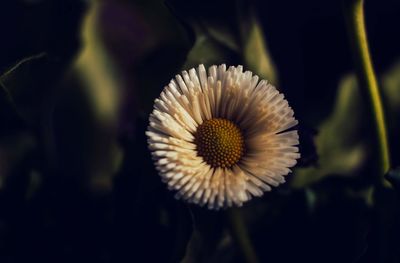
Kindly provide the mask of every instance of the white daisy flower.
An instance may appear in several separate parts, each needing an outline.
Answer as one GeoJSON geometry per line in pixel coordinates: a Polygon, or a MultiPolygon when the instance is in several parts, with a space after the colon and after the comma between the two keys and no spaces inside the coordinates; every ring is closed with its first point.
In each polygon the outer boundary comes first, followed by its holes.
{"type": "Polygon", "coordinates": [[[285,131],[297,124],[293,111],[284,98],[271,84],[248,71],[244,72],[242,66],[226,68],[225,64],[218,66],[211,66],[208,71],[208,76],[204,66],[200,65],[197,70],[191,69],[176,76],[162,92],[159,98],[155,100],[154,109],[149,119],[150,123],[147,132],[148,142],[157,170],[169,188],[177,191],[176,197],[201,205],[207,205],[211,210],[234,205],[240,206],[254,196],[262,196],[264,191],[270,191],[272,186],[277,186],[286,181],[284,176],[288,174],[300,156],[298,152],[298,134],[296,130],[285,131]]]}

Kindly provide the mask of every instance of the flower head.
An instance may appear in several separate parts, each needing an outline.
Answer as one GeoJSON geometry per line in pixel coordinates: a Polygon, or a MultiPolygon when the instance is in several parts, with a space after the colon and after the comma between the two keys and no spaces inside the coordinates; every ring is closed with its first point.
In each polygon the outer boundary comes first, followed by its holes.
{"type": "Polygon", "coordinates": [[[215,209],[235,205],[240,206],[254,196],[262,196],[264,191],[270,191],[272,186],[277,186],[285,181],[284,176],[288,174],[300,156],[298,152],[298,134],[296,130],[286,131],[297,124],[293,111],[284,98],[271,84],[248,71],[244,72],[242,66],[227,68],[224,64],[219,66],[211,66],[207,72],[203,65],[177,75],[162,92],[159,98],[155,100],[154,109],[150,117],[150,122],[147,133],[148,142],[157,170],[170,189],[177,190],[176,197],[215,209]]]}

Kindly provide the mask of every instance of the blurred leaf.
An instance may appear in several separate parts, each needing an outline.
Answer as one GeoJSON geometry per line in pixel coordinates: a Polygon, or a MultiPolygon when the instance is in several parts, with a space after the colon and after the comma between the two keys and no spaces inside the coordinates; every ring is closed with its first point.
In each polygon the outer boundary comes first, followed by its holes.
{"type": "Polygon", "coordinates": [[[399,112],[400,110],[400,61],[399,61],[393,65],[387,72],[383,74],[381,78],[382,80],[383,93],[385,97],[385,99],[388,103],[391,110],[395,112],[399,112]]]}
{"type": "Polygon", "coordinates": [[[245,32],[243,35],[243,54],[244,62],[247,68],[251,70],[261,77],[267,80],[273,84],[278,86],[278,78],[276,69],[270,54],[268,50],[263,31],[261,25],[256,17],[256,16],[253,12],[248,19],[248,24],[245,32]]]}
{"type": "Polygon", "coordinates": [[[277,83],[277,74],[274,64],[268,51],[261,26],[256,16],[256,13],[251,10],[252,6],[248,2],[236,1],[236,3],[229,2],[229,8],[225,5],[215,7],[220,16],[226,13],[227,19],[222,22],[208,18],[212,15],[198,14],[201,12],[182,8],[180,12],[188,11],[194,13],[193,18],[185,14],[187,22],[194,32],[195,38],[195,43],[193,48],[188,57],[191,66],[197,62],[210,64],[221,63],[236,63],[243,64],[250,70],[275,84],[277,83]],[[228,61],[231,56],[237,56],[239,61],[228,61]]]}
{"type": "Polygon", "coordinates": [[[189,35],[194,38],[194,44],[188,55],[184,68],[194,67],[201,63],[208,65],[225,63],[229,65],[240,64],[244,64],[247,69],[277,85],[277,74],[274,64],[268,51],[261,25],[252,9],[252,5],[247,2],[241,1],[224,1],[216,3],[213,2],[213,10],[201,12],[202,8],[199,9],[189,6],[190,2],[175,0],[170,0],[168,3],[173,11],[184,24],[188,30],[189,35]],[[225,20],[215,19],[222,16],[226,16],[225,20]]]}
{"type": "Polygon", "coordinates": [[[240,58],[241,54],[239,30],[237,26],[236,16],[232,16],[235,12],[235,5],[232,5],[230,1],[220,1],[218,2],[207,0],[199,7],[195,1],[170,0],[166,2],[174,15],[175,14],[186,30],[190,40],[192,41],[193,45],[188,54],[186,62],[182,69],[186,69],[197,66],[202,63],[209,67],[213,64],[220,64],[224,63],[228,65],[232,65],[241,63],[240,58]],[[210,9],[206,5],[212,4],[214,8],[210,9]],[[227,17],[221,21],[220,17],[227,17]]]}
{"type": "Polygon", "coordinates": [[[194,67],[196,67],[200,64],[211,65],[216,64],[227,63],[228,59],[233,55],[231,51],[225,49],[217,42],[213,40],[203,31],[200,29],[196,29],[196,39],[194,44],[192,48],[189,52],[184,66],[182,68],[187,69],[194,67]]]}
{"type": "Polygon", "coordinates": [[[80,74],[85,85],[95,113],[99,120],[106,123],[115,121],[118,113],[118,108],[120,100],[121,78],[114,62],[105,47],[103,42],[100,37],[98,29],[99,18],[102,11],[103,6],[97,3],[93,3],[90,8],[84,20],[82,31],[82,35],[84,43],[83,47],[74,65],[80,74]]]}
{"type": "MultiPolygon", "coordinates": [[[[143,102],[143,98],[138,87],[138,65],[143,66],[143,58],[157,46],[162,44],[159,35],[154,31],[154,26],[148,23],[153,20],[148,17],[148,10],[139,9],[136,2],[115,0],[117,1],[104,1],[92,4],[85,21],[83,32],[83,37],[86,45],[81,59],[87,61],[81,66],[82,75],[86,78],[92,78],[88,81],[88,87],[92,86],[96,87],[96,78],[102,84],[105,80],[108,86],[98,87],[98,89],[104,92],[108,91],[115,100],[114,110],[116,111],[114,120],[117,126],[118,137],[128,137],[133,138],[135,131],[135,120],[137,116],[138,107],[138,103],[148,104],[152,105],[153,99],[143,102]],[[87,66],[95,61],[99,61],[91,72],[87,66]]],[[[155,21],[162,23],[160,18],[155,21]]]]}
{"type": "Polygon", "coordinates": [[[152,110],[154,98],[159,96],[161,90],[165,85],[181,68],[189,49],[186,35],[181,25],[173,16],[167,6],[158,0],[139,1],[125,0],[107,0],[98,3],[96,23],[96,38],[104,51],[108,54],[108,60],[111,60],[121,86],[119,91],[120,95],[118,137],[129,137],[133,140],[135,129],[134,124],[138,114],[147,114],[152,110]]]}
{"type": "Polygon", "coordinates": [[[85,185],[95,193],[109,193],[112,188],[112,178],[119,168],[122,158],[122,153],[117,143],[117,132],[123,84],[122,79],[115,62],[106,48],[98,32],[100,14],[105,6],[101,3],[93,2],[84,20],[82,29],[83,47],[74,64],[68,80],[64,85],[63,99],[57,106],[57,126],[59,149],[61,156],[60,161],[65,172],[76,175],[85,181],[85,185]],[[71,114],[75,115],[75,118],[70,118],[71,114]]]}
{"type": "MultiPolygon", "coordinates": [[[[400,130],[400,117],[399,119],[400,111],[400,62],[398,59],[397,62],[386,72],[381,76],[382,90],[382,95],[385,107],[386,113],[391,155],[395,157],[400,156],[400,142],[399,138],[400,130]]],[[[400,166],[400,158],[392,158],[392,165],[395,167],[400,166]]]]}
{"type": "Polygon", "coordinates": [[[187,245],[186,254],[180,263],[200,263],[217,262],[215,259],[223,235],[224,227],[224,214],[226,213],[212,211],[197,207],[192,207],[191,211],[193,226],[193,230],[192,235],[187,245]]]}
{"type": "Polygon", "coordinates": [[[206,20],[203,23],[210,37],[211,38],[217,42],[222,46],[235,52],[240,52],[240,46],[237,39],[232,32],[222,25],[218,24],[209,25],[206,20]]]}
{"type": "Polygon", "coordinates": [[[348,176],[358,170],[366,157],[366,146],[361,142],[362,132],[362,111],[357,84],[354,76],[347,76],[340,81],[336,103],[332,115],[320,125],[318,134],[316,137],[317,152],[319,157],[319,164],[315,167],[297,168],[293,177],[292,185],[295,187],[303,187],[319,180],[325,176],[334,174],[348,176]]]}
{"type": "Polygon", "coordinates": [[[170,10],[176,17],[179,22],[183,25],[192,41],[194,37],[193,31],[201,28],[209,37],[226,48],[237,51],[240,45],[240,37],[238,34],[236,11],[236,5],[229,0],[213,1],[215,0],[204,0],[201,5],[198,5],[196,0],[168,0],[166,3],[170,10]],[[211,4],[213,8],[210,8],[211,4]],[[221,19],[222,16],[225,19],[221,19]]]}

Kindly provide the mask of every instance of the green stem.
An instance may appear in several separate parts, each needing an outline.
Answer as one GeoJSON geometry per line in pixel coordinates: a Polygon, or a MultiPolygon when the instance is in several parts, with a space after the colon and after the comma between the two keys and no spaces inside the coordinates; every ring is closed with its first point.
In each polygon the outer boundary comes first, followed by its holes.
{"type": "Polygon", "coordinates": [[[374,71],[369,50],[365,27],[364,10],[363,8],[364,0],[343,0],[345,11],[345,17],[347,21],[347,25],[348,33],[351,44],[354,57],[354,60],[360,84],[361,93],[364,94],[371,111],[372,122],[374,123],[379,156],[379,170],[380,180],[384,180],[383,177],[390,169],[390,157],[384,112],[380,93],[377,80],[374,71]]]}
{"type": "Polygon", "coordinates": [[[236,242],[240,249],[246,263],[257,263],[259,262],[251,241],[246,227],[239,209],[237,208],[232,208],[228,210],[228,217],[231,233],[236,242]]]}

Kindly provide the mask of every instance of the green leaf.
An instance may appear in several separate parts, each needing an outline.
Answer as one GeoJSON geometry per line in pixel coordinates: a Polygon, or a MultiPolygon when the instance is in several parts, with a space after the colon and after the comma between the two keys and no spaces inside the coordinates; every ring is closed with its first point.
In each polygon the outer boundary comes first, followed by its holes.
{"type": "Polygon", "coordinates": [[[363,115],[359,93],[355,76],[351,75],[342,79],[339,85],[338,93],[333,111],[330,117],[322,123],[318,128],[319,132],[315,139],[319,160],[319,164],[315,167],[297,168],[293,177],[292,185],[295,187],[303,187],[317,181],[326,176],[334,174],[344,176],[349,176],[357,171],[366,159],[366,146],[362,141],[363,134],[361,121],[363,115]]]}
{"type": "Polygon", "coordinates": [[[266,79],[275,85],[277,85],[278,78],[276,69],[269,52],[267,46],[261,26],[253,13],[249,19],[250,21],[247,28],[246,33],[243,37],[244,46],[243,47],[243,56],[244,62],[247,68],[251,70],[257,74],[262,78],[266,79]]]}
{"type": "Polygon", "coordinates": [[[255,13],[247,2],[241,1],[236,1],[227,7],[225,3],[217,3],[210,12],[202,12],[202,9],[198,10],[190,6],[190,2],[174,0],[170,0],[168,3],[173,11],[189,30],[189,35],[193,36],[194,42],[192,49],[188,53],[187,60],[183,68],[187,68],[194,67],[201,63],[208,65],[225,63],[227,65],[244,64],[246,69],[251,70],[256,74],[272,83],[277,84],[277,73],[266,43],[261,25],[258,20],[255,13]],[[220,17],[224,17],[225,15],[226,19],[221,20],[220,17]]]}
{"type": "Polygon", "coordinates": [[[400,61],[399,61],[393,65],[389,70],[382,75],[381,80],[382,84],[383,94],[385,96],[385,100],[392,111],[389,112],[395,111],[394,112],[396,113],[400,111],[400,61]]]}
{"type": "Polygon", "coordinates": [[[242,63],[240,60],[241,54],[241,47],[240,38],[236,24],[236,16],[232,15],[235,5],[226,6],[226,4],[221,2],[216,2],[211,11],[205,5],[198,8],[193,8],[195,1],[168,0],[167,3],[171,10],[177,17],[187,31],[189,38],[193,43],[193,45],[188,53],[183,69],[195,67],[202,63],[208,66],[225,63],[229,66],[242,63]],[[223,15],[227,19],[220,20],[223,15]]]}
{"type": "Polygon", "coordinates": [[[204,25],[210,38],[211,38],[217,42],[222,46],[225,48],[235,52],[240,52],[240,45],[238,42],[237,37],[235,37],[234,33],[225,26],[220,24],[211,24],[206,22],[208,21],[204,21],[204,25]]]}
{"type": "Polygon", "coordinates": [[[98,30],[100,16],[103,6],[94,2],[90,7],[84,21],[82,29],[83,46],[74,63],[70,73],[64,84],[62,99],[57,105],[55,116],[55,122],[60,160],[60,166],[64,173],[77,176],[92,193],[101,194],[109,193],[112,189],[113,176],[118,170],[122,161],[122,152],[117,141],[117,131],[122,94],[122,79],[120,71],[105,45],[98,30]]]}
{"type": "Polygon", "coordinates": [[[202,29],[197,29],[196,35],[196,39],[194,45],[188,53],[186,61],[183,67],[185,69],[196,67],[200,64],[211,65],[215,64],[228,63],[228,62],[232,56],[236,56],[230,50],[226,49],[207,35],[202,29]]]}
{"type": "MultiPolygon", "coordinates": [[[[398,59],[391,68],[381,76],[382,98],[384,102],[386,116],[388,129],[389,139],[390,144],[391,156],[399,156],[400,152],[400,141],[399,139],[400,121],[400,62],[398,59]]],[[[395,166],[400,165],[396,158],[392,158],[393,164],[395,166]]]]}

